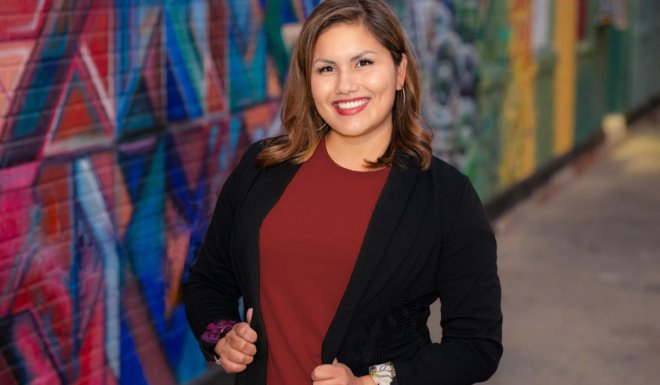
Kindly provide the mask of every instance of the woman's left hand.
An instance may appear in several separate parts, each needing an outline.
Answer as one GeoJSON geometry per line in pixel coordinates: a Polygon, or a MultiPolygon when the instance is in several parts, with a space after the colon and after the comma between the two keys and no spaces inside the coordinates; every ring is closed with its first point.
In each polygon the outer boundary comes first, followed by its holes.
{"type": "Polygon", "coordinates": [[[332,364],[321,365],[316,367],[311,374],[311,378],[313,382],[313,385],[362,385],[370,383],[373,384],[373,381],[369,379],[370,382],[363,382],[361,378],[355,377],[350,368],[340,362],[335,358],[332,364]]]}

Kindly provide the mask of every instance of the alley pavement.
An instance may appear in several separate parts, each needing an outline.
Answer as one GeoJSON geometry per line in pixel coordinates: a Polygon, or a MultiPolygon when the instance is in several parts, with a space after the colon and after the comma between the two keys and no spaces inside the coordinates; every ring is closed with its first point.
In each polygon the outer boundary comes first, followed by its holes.
{"type": "MultiPolygon", "coordinates": [[[[635,122],[624,140],[614,144],[605,142],[594,151],[558,173],[551,181],[494,223],[498,246],[498,265],[502,288],[504,354],[497,372],[486,384],[493,385],[616,385],[660,384],[660,110],[656,110],[635,122]]],[[[434,341],[440,341],[439,305],[436,301],[429,323],[434,341]]]]}

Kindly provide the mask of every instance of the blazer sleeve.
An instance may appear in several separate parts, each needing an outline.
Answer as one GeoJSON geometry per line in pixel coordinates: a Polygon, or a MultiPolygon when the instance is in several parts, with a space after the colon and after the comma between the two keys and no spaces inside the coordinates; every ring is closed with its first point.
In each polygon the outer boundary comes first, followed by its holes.
{"type": "Polygon", "coordinates": [[[488,380],[496,371],[503,352],[502,337],[501,287],[497,269],[496,240],[478,195],[468,178],[464,176],[465,181],[460,198],[454,209],[443,237],[436,275],[436,286],[441,302],[441,323],[443,334],[441,342],[429,344],[420,349],[411,361],[392,360],[400,385],[440,384],[445,385],[467,385],[488,380]]]}
{"type": "Polygon", "coordinates": [[[256,142],[245,151],[239,163],[230,174],[221,190],[202,244],[189,270],[189,276],[184,285],[184,301],[186,315],[194,336],[198,341],[203,354],[207,360],[214,360],[213,350],[217,342],[230,331],[232,326],[241,321],[238,310],[241,293],[232,268],[229,248],[232,228],[237,207],[239,186],[246,167],[256,159],[256,154],[261,142],[256,142]]]}

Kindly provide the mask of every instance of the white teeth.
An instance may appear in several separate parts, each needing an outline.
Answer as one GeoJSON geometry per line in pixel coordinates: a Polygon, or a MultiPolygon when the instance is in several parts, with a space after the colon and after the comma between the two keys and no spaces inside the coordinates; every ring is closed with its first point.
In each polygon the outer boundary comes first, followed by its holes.
{"type": "Polygon", "coordinates": [[[364,104],[368,102],[368,98],[360,100],[346,103],[337,103],[336,105],[341,109],[348,109],[355,108],[364,104]]]}

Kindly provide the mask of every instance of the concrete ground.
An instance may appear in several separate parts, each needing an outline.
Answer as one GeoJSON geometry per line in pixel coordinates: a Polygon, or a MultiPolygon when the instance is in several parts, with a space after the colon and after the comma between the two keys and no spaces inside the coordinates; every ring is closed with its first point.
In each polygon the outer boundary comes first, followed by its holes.
{"type": "MultiPolygon", "coordinates": [[[[497,373],[486,383],[491,385],[580,384],[617,385],[660,384],[660,109],[637,121],[624,140],[615,144],[604,143],[598,149],[557,174],[550,183],[500,218],[494,225],[498,242],[498,263],[503,292],[502,301],[504,319],[503,334],[504,354],[497,373]]],[[[429,323],[434,341],[440,341],[439,305],[436,301],[429,323]]]]}

